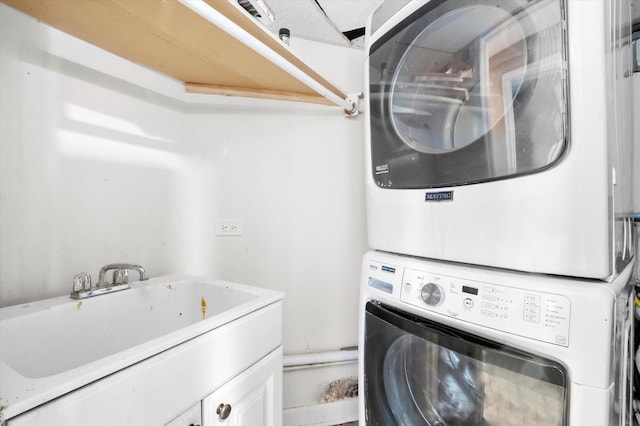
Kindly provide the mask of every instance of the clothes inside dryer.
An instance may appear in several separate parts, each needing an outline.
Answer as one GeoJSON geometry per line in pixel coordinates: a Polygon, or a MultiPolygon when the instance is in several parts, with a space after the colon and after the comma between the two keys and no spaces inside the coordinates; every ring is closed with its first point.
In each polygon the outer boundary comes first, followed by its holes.
{"type": "Polygon", "coordinates": [[[441,325],[397,311],[390,307],[369,303],[367,307],[365,349],[370,355],[365,361],[365,391],[367,424],[390,426],[481,426],[522,425],[543,426],[564,425],[567,400],[566,373],[561,365],[458,331],[448,330],[441,325]]]}

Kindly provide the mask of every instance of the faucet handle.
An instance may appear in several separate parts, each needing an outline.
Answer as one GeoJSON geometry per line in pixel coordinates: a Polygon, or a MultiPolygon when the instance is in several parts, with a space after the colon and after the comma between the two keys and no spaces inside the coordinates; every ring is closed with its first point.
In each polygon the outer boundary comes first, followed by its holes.
{"type": "Polygon", "coordinates": [[[73,291],[77,292],[78,291],[87,290],[91,289],[91,274],[84,272],[75,275],[73,279],[73,291]]]}
{"type": "Polygon", "coordinates": [[[114,285],[124,284],[128,283],[128,270],[124,268],[118,268],[113,270],[113,277],[112,281],[114,285]]]}

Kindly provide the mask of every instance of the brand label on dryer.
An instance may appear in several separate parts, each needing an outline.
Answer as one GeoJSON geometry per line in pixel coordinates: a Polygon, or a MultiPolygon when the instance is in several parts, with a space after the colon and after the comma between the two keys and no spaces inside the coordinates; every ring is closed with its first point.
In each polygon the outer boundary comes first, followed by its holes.
{"type": "Polygon", "coordinates": [[[380,174],[384,174],[389,173],[389,166],[388,164],[385,164],[381,165],[377,165],[375,168],[375,173],[376,175],[380,174]]]}
{"type": "Polygon", "coordinates": [[[438,192],[427,192],[425,195],[425,202],[430,202],[449,201],[453,201],[453,191],[442,191],[438,192]]]}

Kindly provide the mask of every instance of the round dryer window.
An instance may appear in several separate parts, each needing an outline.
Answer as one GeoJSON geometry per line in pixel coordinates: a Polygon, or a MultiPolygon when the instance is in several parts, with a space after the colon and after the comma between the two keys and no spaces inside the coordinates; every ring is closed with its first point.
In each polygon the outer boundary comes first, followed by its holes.
{"type": "Polygon", "coordinates": [[[430,2],[400,23],[372,45],[369,60],[372,162],[379,186],[399,188],[435,187],[474,183],[531,173],[545,169],[561,158],[567,145],[567,89],[562,9],[558,0],[468,0],[430,2]]]}
{"type": "Polygon", "coordinates": [[[399,136],[412,148],[425,153],[455,150],[467,146],[488,132],[496,123],[504,118],[505,111],[511,108],[511,101],[520,90],[527,64],[527,47],[523,28],[508,11],[487,5],[476,5],[453,10],[432,23],[413,41],[400,61],[392,81],[391,111],[395,128],[399,136]],[[509,99],[504,99],[504,76],[508,76],[509,99]]]}

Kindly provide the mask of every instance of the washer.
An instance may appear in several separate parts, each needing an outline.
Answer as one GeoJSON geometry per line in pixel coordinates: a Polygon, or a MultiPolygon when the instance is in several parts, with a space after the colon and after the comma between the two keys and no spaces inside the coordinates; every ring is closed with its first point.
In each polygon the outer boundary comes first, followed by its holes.
{"type": "Polygon", "coordinates": [[[384,2],[368,20],[366,48],[366,181],[369,246],[373,249],[437,259],[530,272],[611,280],[633,259],[632,222],[632,82],[630,40],[631,0],[425,0],[384,2]]]}
{"type": "Polygon", "coordinates": [[[433,261],[373,251],[363,256],[360,313],[360,424],[371,426],[473,425],[582,426],[629,425],[631,413],[630,371],[633,347],[630,342],[633,306],[630,265],[611,283],[594,280],[565,279],[537,274],[526,274],[433,261]]]}

